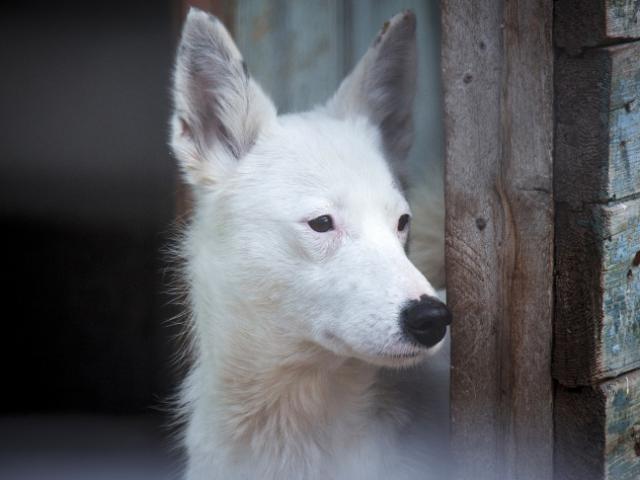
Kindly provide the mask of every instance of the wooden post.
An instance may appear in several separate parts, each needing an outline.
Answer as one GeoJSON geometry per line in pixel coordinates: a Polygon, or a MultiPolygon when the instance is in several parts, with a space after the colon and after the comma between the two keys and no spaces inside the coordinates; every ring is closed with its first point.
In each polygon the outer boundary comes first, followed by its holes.
{"type": "Polygon", "coordinates": [[[551,377],[553,226],[552,176],[553,100],[552,0],[449,0],[442,3],[442,50],[445,120],[446,179],[445,190],[447,206],[446,241],[448,302],[453,312],[451,400],[453,479],[552,480],[553,456],[552,389],[551,377]]]}
{"type": "Polygon", "coordinates": [[[631,0],[558,0],[555,13],[556,75],[555,81],[556,97],[555,189],[556,213],[556,313],[553,375],[558,381],[555,404],[556,445],[555,466],[557,480],[628,480],[640,478],[640,307],[640,45],[639,1],[631,0]]]}

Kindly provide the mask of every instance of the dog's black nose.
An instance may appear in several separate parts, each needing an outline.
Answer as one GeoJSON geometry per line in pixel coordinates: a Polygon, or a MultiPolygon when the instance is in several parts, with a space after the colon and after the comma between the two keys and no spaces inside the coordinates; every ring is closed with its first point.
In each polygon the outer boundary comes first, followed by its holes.
{"type": "Polygon", "coordinates": [[[401,316],[401,320],[404,331],[410,338],[427,347],[431,347],[435,345],[443,339],[446,333],[446,328],[451,322],[451,314],[446,305],[436,298],[423,295],[420,299],[411,301],[402,311],[401,316]]]}

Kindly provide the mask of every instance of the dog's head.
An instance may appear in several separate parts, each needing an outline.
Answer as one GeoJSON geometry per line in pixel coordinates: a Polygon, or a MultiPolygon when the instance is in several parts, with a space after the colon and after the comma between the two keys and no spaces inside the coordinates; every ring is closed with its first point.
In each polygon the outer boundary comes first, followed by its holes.
{"type": "MultiPolygon", "coordinates": [[[[307,113],[278,116],[271,101],[251,77],[239,52],[225,28],[216,18],[194,9],[188,15],[178,53],[175,77],[171,143],[186,181],[193,187],[195,205],[186,252],[196,315],[212,322],[227,322],[225,327],[277,331],[287,336],[311,341],[340,355],[356,357],[381,365],[404,365],[414,363],[443,338],[450,316],[445,306],[435,298],[434,288],[406,257],[411,212],[402,192],[404,162],[412,143],[412,110],[416,73],[415,18],[412,12],[400,13],[387,22],[364,57],[327,104],[307,113]]],[[[206,326],[200,335],[217,334],[206,326]]]]}

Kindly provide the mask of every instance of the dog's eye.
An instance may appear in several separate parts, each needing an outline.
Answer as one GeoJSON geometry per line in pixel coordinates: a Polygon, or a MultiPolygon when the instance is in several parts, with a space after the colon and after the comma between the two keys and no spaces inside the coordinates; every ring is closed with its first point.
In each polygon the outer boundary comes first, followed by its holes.
{"type": "Polygon", "coordinates": [[[334,229],[333,221],[331,216],[327,215],[323,215],[309,221],[308,224],[314,231],[323,233],[334,229]]]}
{"type": "Polygon", "coordinates": [[[410,221],[410,215],[408,214],[404,214],[399,218],[397,230],[401,232],[404,231],[407,227],[410,221]]]}

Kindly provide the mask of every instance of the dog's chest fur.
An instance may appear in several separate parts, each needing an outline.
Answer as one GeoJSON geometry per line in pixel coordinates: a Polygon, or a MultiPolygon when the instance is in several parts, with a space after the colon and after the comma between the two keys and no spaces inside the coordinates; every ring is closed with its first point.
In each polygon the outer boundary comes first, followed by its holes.
{"type": "MultiPolygon", "coordinates": [[[[191,460],[188,478],[193,480],[215,478],[252,479],[331,479],[338,480],[439,478],[438,454],[447,439],[434,426],[433,419],[415,412],[429,412],[430,405],[419,405],[428,399],[412,386],[422,370],[409,371],[399,378],[365,364],[351,361],[330,370],[320,370],[303,364],[301,371],[273,371],[274,384],[269,378],[244,379],[229,386],[229,379],[211,383],[208,392],[192,392],[197,396],[187,437],[191,460]],[[254,387],[245,385],[248,380],[254,387]]],[[[199,379],[192,384],[201,387],[208,384],[199,379]]],[[[432,416],[444,413],[431,410],[432,416]]],[[[193,375],[205,374],[196,370],[193,375]]]]}

